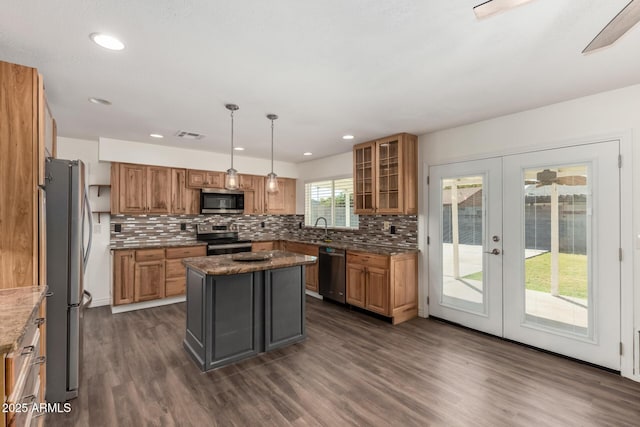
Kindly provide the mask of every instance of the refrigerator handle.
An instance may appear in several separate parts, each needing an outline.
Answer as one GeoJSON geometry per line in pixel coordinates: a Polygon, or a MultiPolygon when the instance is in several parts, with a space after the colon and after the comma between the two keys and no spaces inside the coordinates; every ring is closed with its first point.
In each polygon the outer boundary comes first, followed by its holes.
{"type": "Polygon", "coordinates": [[[84,252],[83,263],[83,268],[85,273],[86,271],[89,257],[91,250],[93,234],[93,222],[91,208],[88,196],[88,193],[85,188],[84,197],[84,202],[85,212],[83,216],[83,224],[82,229],[83,237],[82,241],[84,246],[84,224],[85,216],[88,217],[89,229],[89,237],[88,241],[87,246],[84,252]]]}

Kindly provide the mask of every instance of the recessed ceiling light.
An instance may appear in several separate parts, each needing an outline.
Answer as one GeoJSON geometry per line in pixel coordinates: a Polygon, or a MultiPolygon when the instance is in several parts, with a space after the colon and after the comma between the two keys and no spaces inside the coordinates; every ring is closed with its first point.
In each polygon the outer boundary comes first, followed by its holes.
{"type": "Polygon", "coordinates": [[[96,104],[103,105],[109,105],[113,104],[109,101],[104,99],[92,97],[88,98],[89,102],[96,104]]]}
{"type": "Polygon", "coordinates": [[[303,155],[306,156],[310,156],[314,153],[310,152],[304,152],[303,155]]]}
{"type": "Polygon", "coordinates": [[[118,39],[112,36],[106,34],[100,33],[93,33],[88,36],[95,42],[95,43],[102,47],[110,50],[114,50],[118,51],[124,49],[124,44],[118,39]]]}
{"type": "Polygon", "coordinates": [[[155,133],[151,133],[149,136],[155,138],[159,138],[157,139],[163,138],[163,135],[155,133]]]}
{"type": "Polygon", "coordinates": [[[350,140],[354,139],[354,136],[352,135],[344,135],[342,138],[345,140],[350,140]]]}
{"type": "Polygon", "coordinates": [[[242,147],[234,147],[234,150],[239,151],[243,151],[246,149],[242,147]]]}

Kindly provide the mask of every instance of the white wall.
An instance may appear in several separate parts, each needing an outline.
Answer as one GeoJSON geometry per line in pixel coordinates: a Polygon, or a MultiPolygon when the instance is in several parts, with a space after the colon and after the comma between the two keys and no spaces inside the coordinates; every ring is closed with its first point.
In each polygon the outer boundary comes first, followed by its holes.
{"type": "MultiPolygon", "coordinates": [[[[623,355],[623,375],[632,376],[632,362],[638,367],[638,358],[634,361],[631,357],[634,344],[636,356],[640,352],[634,340],[640,328],[640,284],[635,277],[640,265],[640,245],[634,249],[633,240],[640,230],[640,194],[632,189],[640,189],[640,151],[637,147],[640,130],[640,85],[602,93],[519,113],[423,135],[419,138],[421,171],[422,177],[420,182],[424,183],[425,166],[448,163],[454,161],[527,151],[543,146],[560,146],[569,143],[592,142],[612,137],[620,138],[632,146],[632,152],[623,161],[627,175],[622,184],[631,198],[632,213],[623,211],[623,217],[632,214],[632,225],[622,229],[623,249],[629,254],[634,253],[626,260],[632,260],[632,275],[623,277],[622,338],[627,352],[623,355]],[[632,289],[633,296],[625,300],[624,288],[632,289]],[[633,308],[629,300],[636,301],[633,308]]],[[[426,185],[421,190],[419,223],[421,248],[423,257],[420,279],[422,302],[425,298],[427,289],[426,216],[426,185]]],[[[634,376],[635,380],[640,380],[640,376],[634,376]]]]}
{"type": "MultiPolygon", "coordinates": [[[[85,276],[85,287],[93,296],[92,307],[110,304],[110,265],[109,238],[110,223],[109,214],[102,214],[100,224],[98,224],[98,214],[93,214],[94,226],[93,242],[85,276]]],[[[98,161],[98,141],[85,140],[57,137],[57,154],[58,158],[74,160],[79,159],[86,164],[88,175],[87,184],[104,183],[108,184],[110,180],[110,163],[98,161]]],[[[90,200],[93,210],[109,210],[109,191],[102,189],[100,198],[97,197],[97,188],[90,188],[90,200]]]]}
{"type": "MultiPolygon", "coordinates": [[[[171,147],[145,143],[105,138],[100,138],[99,151],[100,161],[122,162],[195,169],[226,171],[230,166],[230,155],[198,150],[171,147]]],[[[267,176],[271,169],[271,160],[240,156],[234,152],[234,168],[241,173],[267,176]]],[[[295,164],[286,162],[274,161],[274,172],[281,177],[297,178],[298,168],[295,164]]]]}

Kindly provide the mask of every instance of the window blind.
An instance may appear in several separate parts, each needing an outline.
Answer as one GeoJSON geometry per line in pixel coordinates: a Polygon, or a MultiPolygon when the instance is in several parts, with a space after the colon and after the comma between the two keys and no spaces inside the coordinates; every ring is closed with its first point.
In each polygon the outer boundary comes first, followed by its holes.
{"type": "Polygon", "coordinates": [[[346,179],[327,180],[308,183],[305,184],[305,225],[310,226],[314,225],[319,217],[324,217],[327,221],[329,227],[333,227],[358,228],[358,216],[353,213],[354,207],[353,182],[353,178],[344,178],[346,179]]]}

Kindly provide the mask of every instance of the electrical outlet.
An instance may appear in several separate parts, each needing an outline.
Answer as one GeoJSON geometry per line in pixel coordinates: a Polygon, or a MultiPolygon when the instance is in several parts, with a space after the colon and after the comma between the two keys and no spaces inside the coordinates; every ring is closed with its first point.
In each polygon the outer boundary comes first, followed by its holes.
{"type": "Polygon", "coordinates": [[[180,229],[181,231],[185,231],[186,229],[186,223],[181,223],[180,225],[180,229]]]}
{"type": "Polygon", "coordinates": [[[265,228],[265,222],[261,222],[261,228],[265,228]]]}
{"type": "Polygon", "coordinates": [[[120,224],[115,224],[114,227],[114,231],[117,233],[122,231],[122,225],[120,224]]]}
{"type": "Polygon", "coordinates": [[[388,221],[384,221],[383,224],[383,231],[388,231],[391,226],[390,222],[388,221]]]}
{"type": "Polygon", "coordinates": [[[396,234],[396,227],[394,226],[390,226],[390,234],[396,234]]]}

